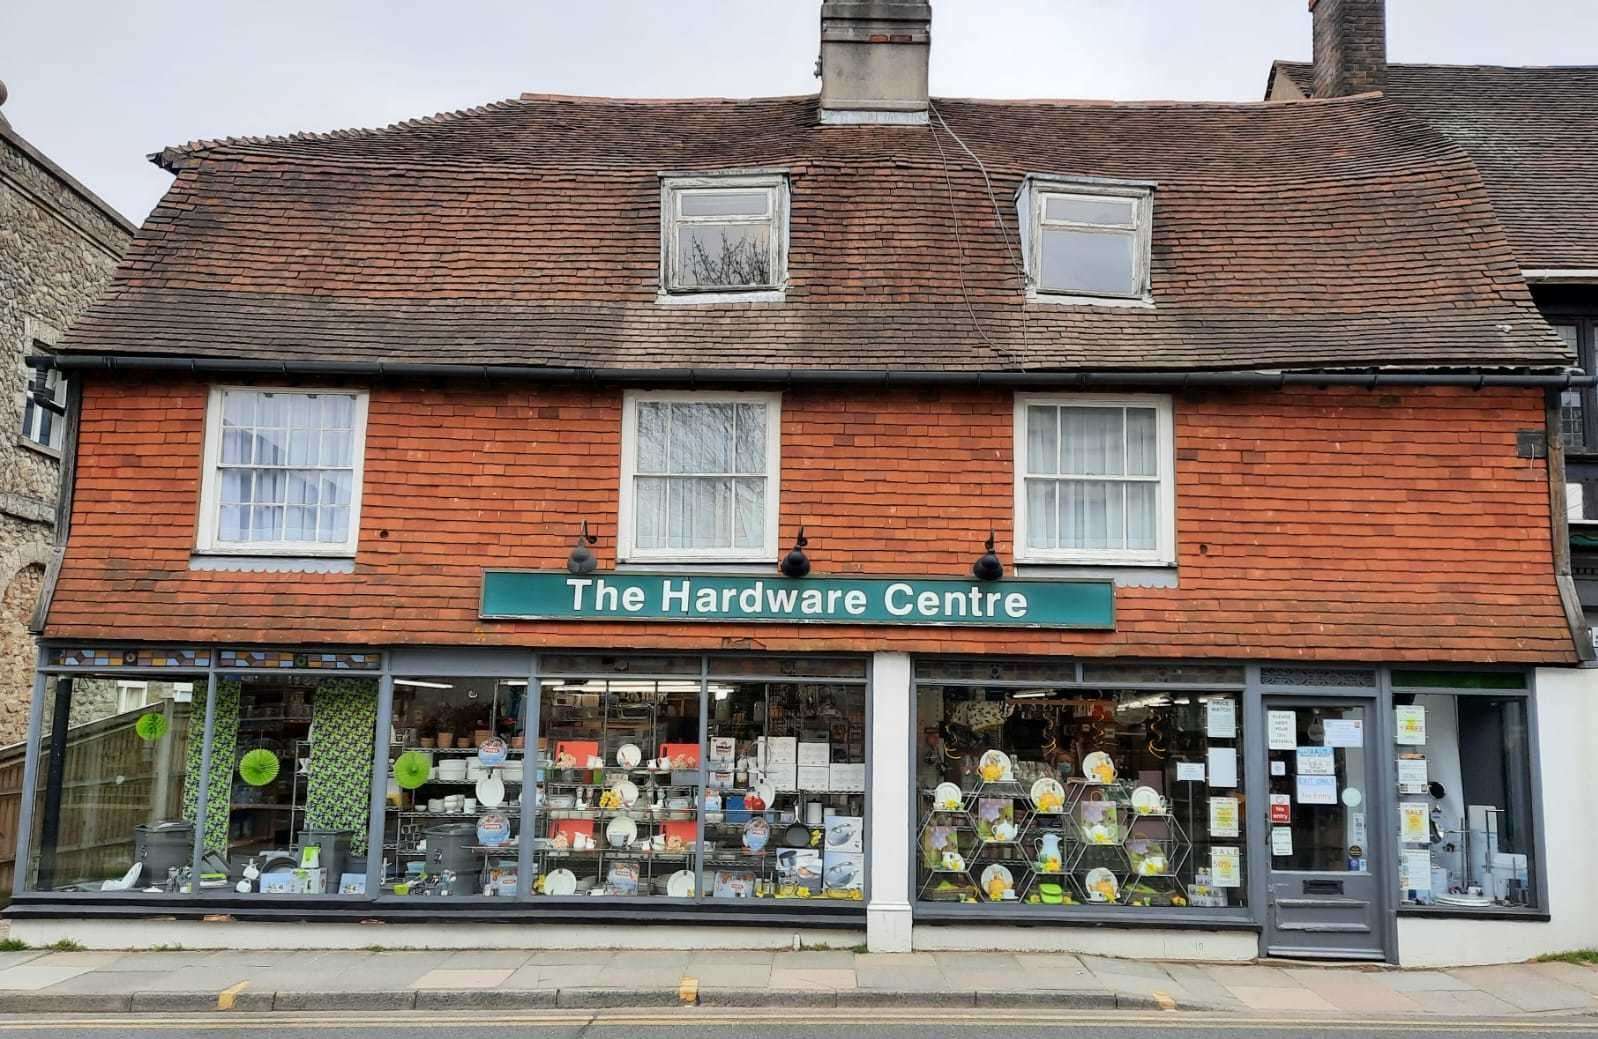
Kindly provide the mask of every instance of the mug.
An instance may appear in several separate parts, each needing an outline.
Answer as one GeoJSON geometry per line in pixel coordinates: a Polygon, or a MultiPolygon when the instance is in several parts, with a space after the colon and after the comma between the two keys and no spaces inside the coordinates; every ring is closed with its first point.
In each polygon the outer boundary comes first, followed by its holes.
{"type": "Polygon", "coordinates": [[[477,809],[477,801],[473,798],[465,798],[463,802],[463,810],[468,813],[474,813],[477,809]]]}
{"type": "Polygon", "coordinates": [[[443,799],[436,798],[428,800],[427,805],[428,811],[434,813],[441,813],[444,809],[444,803],[443,799]]]}

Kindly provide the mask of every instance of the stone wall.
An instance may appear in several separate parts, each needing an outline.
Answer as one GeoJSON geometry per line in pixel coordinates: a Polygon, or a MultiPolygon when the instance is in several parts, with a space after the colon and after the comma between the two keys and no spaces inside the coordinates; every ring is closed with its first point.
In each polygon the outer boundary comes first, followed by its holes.
{"type": "Polygon", "coordinates": [[[26,371],[22,361],[35,339],[53,342],[104,289],[132,234],[74,187],[0,119],[0,590],[0,745],[23,738],[34,663],[34,643],[28,628],[54,538],[54,512],[62,464],[56,454],[33,446],[21,437],[26,371]]]}

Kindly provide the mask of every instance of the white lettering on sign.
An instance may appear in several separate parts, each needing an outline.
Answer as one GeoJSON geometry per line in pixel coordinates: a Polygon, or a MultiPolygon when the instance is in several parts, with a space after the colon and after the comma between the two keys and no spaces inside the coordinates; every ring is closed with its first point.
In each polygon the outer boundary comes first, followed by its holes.
{"type": "Polygon", "coordinates": [[[908,600],[914,591],[911,585],[903,583],[895,583],[889,585],[885,592],[884,600],[885,608],[890,615],[897,616],[905,616],[911,613],[913,608],[908,600]]]}
{"type": "MultiPolygon", "coordinates": [[[[697,585],[692,578],[674,579],[661,580],[659,609],[663,615],[715,616],[738,617],[764,614],[816,616],[866,616],[872,608],[869,594],[863,589],[770,587],[760,580],[746,587],[706,587],[697,585]]],[[[908,582],[893,582],[882,590],[882,607],[889,616],[923,619],[980,618],[1019,620],[1027,617],[1031,606],[1025,592],[991,592],[978,586],[955,590],[917,589],[908,582]]],[[[565,582],[571,593],[571,610],[601,613],[641,613],[650,606],[645,588],[635,585],[615,586],[604,578],[570,577],[565,582]]]]}
{"type": "Polygon", "coordinates": [[[844,601],[846,611],[852,615],[863,615],[867,607],[867,597],[863,590],[854,589],[847,592],[844,601]]]}
{"type": "Polygon", "coordinates": [[[573,591],[572,610],[577,611],[583,609],[584,591],[594,582],[590,578],[569,578],[566,583],[573,591]]]}
{"type": "Polygon", "coordinates": [[[685,579],[679,582],[676,588],[671,580],[667,579],[662,582],[662,611],[667,612],[675,611],[686,613],[689,609],[691,582],[685,579]]]}

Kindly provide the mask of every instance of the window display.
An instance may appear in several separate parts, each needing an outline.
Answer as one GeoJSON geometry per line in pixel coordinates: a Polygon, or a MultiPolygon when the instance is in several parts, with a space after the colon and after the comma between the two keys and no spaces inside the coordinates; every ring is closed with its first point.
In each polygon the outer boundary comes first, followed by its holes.
{"type": "MultiPolygon", "coordinates": [[[[1491,910],[1538,906],[1533,825],[1529,701],[1525,694],[1456,693],[1397,688],[1402,683],[1422,684],[1416,677],[1395,673],[1394,711],[1399,833],[1398,877],[1401,905],[1491,910]]],[[[1482,676],[1523,682],[1520,675],[1482,676]]],[[[1448,683],[1460,688],[1467,684],[1457,676],[1448,683]]]]}
{"type": "Polygon", "coordinates": [[[933,663],[922,668],[916,692],[922,741],[918,769],[918,897],[919,901],[1047,906],[1227,907],[1244,905],[1241,723],[1236,692],[1221,690],[1119,690],[1077,685],[1072,672],[1049,684],[1048,668],[1022,663],[1013,668],[985,662],[976,672],[933,663]]]}
{"type": "Polygon", "coordinates": [[[533,840],[533,892],[548,896],[692,898],[864,898],[865,668],[863,661],[792,658],[624,658],[546,657],[540,693],[538,819],[533,840]]]}
{"type": "MultiPolygon", "coordinates": [[[[219,679],[213,724],[210,775],[203,831],[206,871],[200,879],[232,894],[315,896],[364,893],[372,765],[377,709],[376,679],[246,674],[219,679]]],[[[197,784],[189,783],[184,790],[185,810],[193,812],[198,798],[197,784]]],[[[200,776],[200,747],[191,743],[189,775],[200,776]]]]}
{"type": "Polygon", "coordinates": [[[47,678],[26,887],[35,891],[174,893],[190,890],[195,829],[192,805],[183,798],[191,759],[198,756],[206,686],[204,677],[150,680],[136,701],[128,702],[114,676],[62,675],[47,678]]]}
{"type": "Polygon", "coordinates": [[[522,790],[525,773],[524,707],[528,678],[403,677],[393,679],[392,739],[385,795],[382,893],[405,896],[515,896],[517,889],[522,790]]]}

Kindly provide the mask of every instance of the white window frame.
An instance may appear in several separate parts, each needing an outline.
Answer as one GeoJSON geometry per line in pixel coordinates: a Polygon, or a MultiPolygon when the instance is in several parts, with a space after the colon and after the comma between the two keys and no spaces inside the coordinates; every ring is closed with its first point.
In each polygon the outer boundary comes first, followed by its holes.
{"type": "Polygon", "coordinates": [[[1150,272],[1154,182],[1085,177],[1071,178],[1030,173],[1017,190],[1017,214],[1022,233],[1028,299],[1040,302],[1084,303],[1117,306],[1153,305],[1150,272]],[[1041,282],[1043,229],[1047,226],[1067,228],[1081,232],[1124,234],[1130,230],[1134,236],[1134,291],[1127,293],[1095,293],[1078,289],[1044,287],[1041,282]],[[1115,226],[1044,219],[1046,202],[1053,197],[1081,200],[1125,199],[1135,201],[1133,226],[1115,226]]]}
{"type": "Polygon", "coordinates": [[[619,491],[617,541],[618,563],[684,563],[693,562],[728,563],[775,562],[778,555],[778,543],[781,470],[781,394],[777,392],[717,392],[658,390],[629,390],[624,393],[622,431],[621,484],[619,491]],[[640,403],[661,401],[688,403],[758,403],[766,406],[766,484],[763,544],[756,548],[732,547],[721,549],[637,549],[633,543],[636,526],[634,488],[638,447],[638,407],[640,403]]]}
{"type": "Polygon", "coordinates": [[[1175,484],[1175,460],[1172,397],[1166,395],[1073,394],[1017,394],[1014,403],[1013,447],[1015,559],[1016,563],[1168,566],[1176,563],[1175,484]],[[1043,549],[1030,547],[1027,529],[1026,459],[1028,438],[1027,409],[1032,405],[1081,407],[1152,408],[1156,410],[1157,503],[1156,544],[1152,550],[1111,549],[1043,549]]]}
{"type": "Polygon", "coordinates": [[[328,387],[233,385],[217,385],[210,388],[202,461],[203,469],[196,546],[196,551],[203,554],[238,556],[351,557],[356,554],[360,526],[369,392],[365,390],[328,387]],[[294,541],[266,542],[224,542],[218,536],[220,513],[220,458],[223,418],[222,404],[224,394],[230,391],[299,394],[347,395],[355,397],[352,436],[352,483],[348,537],[343,543],[294,541]]]}
{"type": "MultiPolygon", "coordinates": [[[[49,412],[42,406],[33,401],[31,395],[34,369],[23,363],[22,409],[19,436],[29,446],[58,456],[63,447],[66,418],[64,413],[49,412]],[[38,429],[46,413],[50,414],[51,421],[50,436],[44,440],[39,437],[38,429]]],[[[46,369],[46,385],[51,389],[53,399],[59,404],[66,404],[66,379],[59,368],[46,369]]]]}
{"type": "Polygon", "coordinates": [[[789,186],[786,171],[739,171],[709,175],[661,174],[660,215],[659,301],[675,303],[759,302],[782,301],[787,283],[789,220],[789,186]],[[769,224],[771,282],[765,285],[741,287],[714,286],[706,287],[677,286],[676,275],[679,265],[677,228],[679,223],[720,223],[769,224]],[[765,217],[683,217],[679,215],[679,200],[685,193],[764,189],[769,195],[769,214],[765,217]]]}

